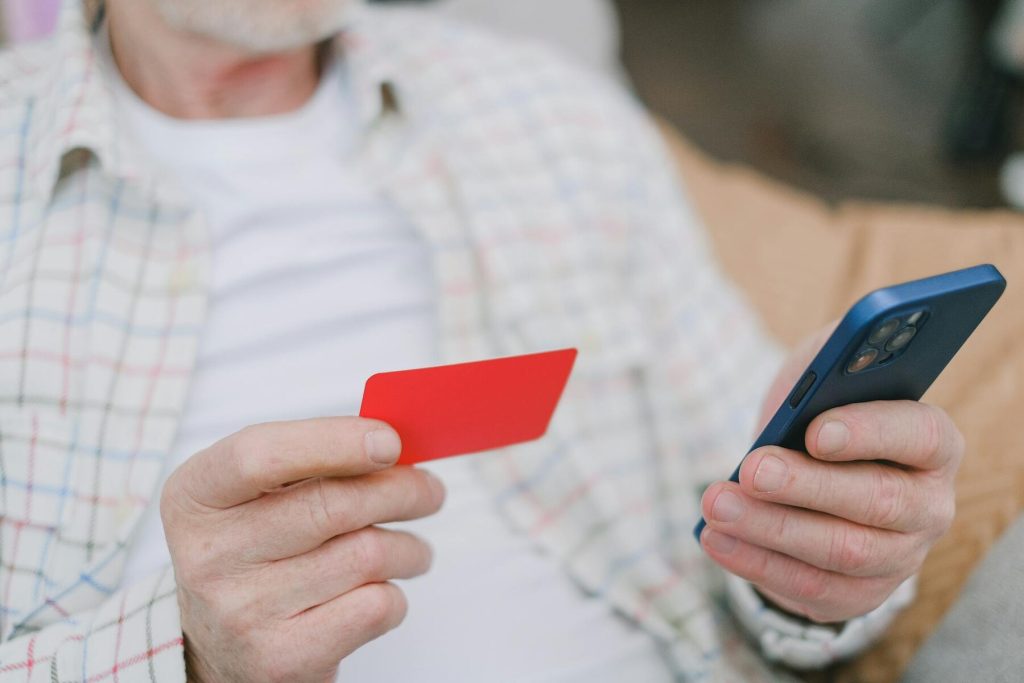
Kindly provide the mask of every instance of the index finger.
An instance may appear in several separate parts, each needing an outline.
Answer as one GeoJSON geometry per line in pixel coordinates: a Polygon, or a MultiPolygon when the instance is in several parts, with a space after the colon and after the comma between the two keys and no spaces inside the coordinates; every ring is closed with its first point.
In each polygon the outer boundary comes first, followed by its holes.
{"type": "Polygon", "coordinates": [[[938,470],[951,466],[955,471],[964,450],[963,437],[945,412],[936,407],[914,401],[877,401],[840,407],[821,413],[809,426],[806,433],[806,444],[809,454],[817,459],[827,461],[886,460],[921,470],[938,470]]]}
{"type": "Polygon", "coordinates": [[[400,437],[390,426],[381,421],[356,417],[331,417],[266,423],[244,428],[194,455],[173,476],[192,499],[203,506],[223,509],[247,502],[290,483],[314,477],[343,477],[363,475],[387,468],[397,461],[401,448],[400,437]]]}

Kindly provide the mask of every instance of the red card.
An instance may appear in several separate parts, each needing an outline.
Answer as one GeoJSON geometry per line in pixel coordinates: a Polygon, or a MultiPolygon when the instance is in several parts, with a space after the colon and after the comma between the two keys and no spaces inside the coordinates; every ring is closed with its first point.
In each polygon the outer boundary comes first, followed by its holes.
{"type": "Polygon", "coordinates": [[[395,428],[402,439],[402,453],[398,463],[408,465],[439,458],[493,449],[539,438],[544,434],[567,381],[577,354],[576,348],[443,366],[375,374],[366,381],[360,416],[383,420],[395,428]]]}

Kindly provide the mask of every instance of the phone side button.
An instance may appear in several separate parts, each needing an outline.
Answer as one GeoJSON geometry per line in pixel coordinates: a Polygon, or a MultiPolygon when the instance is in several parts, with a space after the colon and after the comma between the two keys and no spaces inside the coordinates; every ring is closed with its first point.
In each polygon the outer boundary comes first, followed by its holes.
{"type": "Polygon", "coordinates": [[[790,395],[788,402],[791,408],[796,408],[817,379],[816,374],[812,371],[808,371],[797,384],[790,395]]]}

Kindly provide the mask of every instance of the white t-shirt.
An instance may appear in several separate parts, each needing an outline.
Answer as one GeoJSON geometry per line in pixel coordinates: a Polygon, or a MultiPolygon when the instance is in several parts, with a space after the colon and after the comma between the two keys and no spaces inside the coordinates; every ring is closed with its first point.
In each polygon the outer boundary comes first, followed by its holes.
{"type": "MultiPolygon", "coordinates": [[[[184,122],[164,116],[141,102],[120,79],[104,34],[101,43],[116,86],[120,116],[153,161],[174,175],[209,220],[214,248],[210,309],[184,414],[168,463],[168,473],[201,448],[247,425],[263,421],[357,413],[365,379],[377,371],[424,366],[437,363],[436,291],[426,244],[356,164],[353,152],[358,134],[343,69],[330,68],[312,99],[296,113],[257,119],[184,122]]],[[[612,613],[606,603],[581,592],[552,560],[507,527],[462,457],[429,465],[446,484],[449,499],[435,517],[398,525],[429,540],[436,558],[430,574],[401,584],[409,599],[409,616],[399,628],[355,652],[342,663],[341,676],[351,681],[669,681],[671,677],[652,638],[612,613]]],[[[131,548],[124,581],[129,583],[170,562],[156,504],[148,510],[131,548]]]]}

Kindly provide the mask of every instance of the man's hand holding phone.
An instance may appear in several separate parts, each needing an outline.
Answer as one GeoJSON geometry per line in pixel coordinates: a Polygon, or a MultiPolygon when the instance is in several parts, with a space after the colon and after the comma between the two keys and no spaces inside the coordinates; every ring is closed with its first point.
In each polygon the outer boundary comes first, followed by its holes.
{"type": "Polygon", "coordinates": [[[331,681],[341,659],[367,642],[395,627],[407,611],[404,596],[389,580],[414,577],[428,570],[432,552],[423,541],[407,533],[377,528],[375,524],[419,518],[438,511],[445,495],[441,482],[424,470],[394,466],[402,446],[396,432],[380,420],[342,417],[262,424],[246,428],[195,455],[170,476],[161,499],[161,514],[174,567],[191,681],[331,681]]]}
{"type": "MultiPolygon", "coordinates": [[[[879,401],[835,408],[818,416],[806,431],[807,454],[768,445],[749,454],[740,469],[740,483],[720,482],[709,487],[702,498],[702,512],[708,524],[700,539],[705,550],[721,567],[753,583],[763,595],[787,611],[821,623],[842,621],[867,613],[882,603],[903,581],[918,571],[932,545],[950,528],[955,508],[953,481],[964,452],[964,440],[950,418],[938,408],[912,401],[879,401]]],[[[831,327],[806,345],[781,372],[765,402],[764,422],[785,398],[818,348],[831,331],[831,327]]]]}

